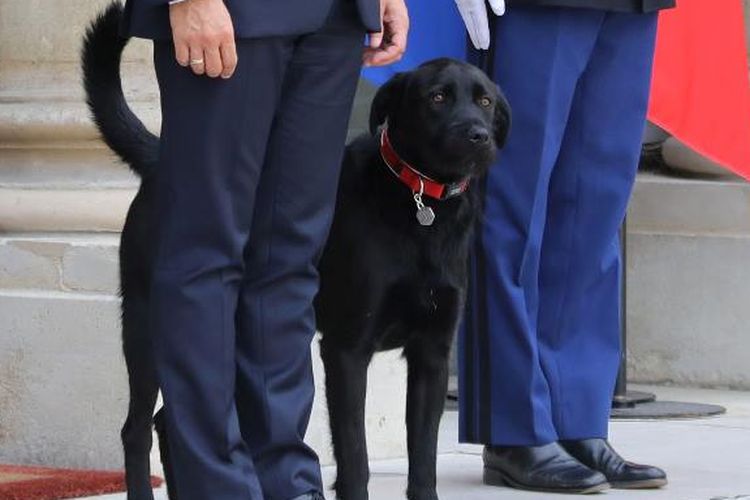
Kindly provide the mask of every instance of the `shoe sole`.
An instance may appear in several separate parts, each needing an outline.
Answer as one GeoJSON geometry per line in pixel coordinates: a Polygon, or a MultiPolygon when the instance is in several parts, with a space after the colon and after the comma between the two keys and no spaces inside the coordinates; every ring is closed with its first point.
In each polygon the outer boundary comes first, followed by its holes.
{"type": "Polygon", "coordinates": [[[485,484],[493,486],[508,486],[516,489],[529,491],[549,493],[572,494],[595,494],[606,490],[610,488],[610,484],[606,482],[584,488],[543,488],[525,485],[514,480],[502,471],[495,469],[484,467],[483,480],[485,484]]]}
{"type": "Polygon", "coordinates": [[[619,489],[655,489],[660,488],[667,485],[667,479],[659,478],[661,479],[653,479],[637,481],[621,482],[610,482],[612,488],[619,489]]]}

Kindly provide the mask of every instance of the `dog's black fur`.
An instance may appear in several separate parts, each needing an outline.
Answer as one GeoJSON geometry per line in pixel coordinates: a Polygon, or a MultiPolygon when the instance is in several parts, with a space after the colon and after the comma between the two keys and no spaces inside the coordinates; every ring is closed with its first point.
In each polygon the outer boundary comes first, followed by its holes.
{"type": "Polygon", "coordinates": [[[377,91],[370,116],[371,135],[361,137],[348,146],[344,160],[333,227],[320,264],[321,287],[315,303],[319,331],[323,332],[321,351],[326,373],[326,389],[337,468],[336,493],[343,500],[367,499],[368,466],[365,439],[364,416],[367,368],[375,351],[402,348],[408,364],[407,415],[409,478],[407,497],[411,500],[436,499],[435,474],[438,428],[447,389],[449,352],[463,307],[467,280],[467,266],[472,229],[481,209],[476,186],[460,196],[443,201],[425,199],[436,213],[435,223],[428,227],[420,226],[415,217],[415,204],[411,191],[388,170],[380,156],[377,128],[386,121],[392,145],[402,158],[428,177],[447,183],[481,176],[494,158],[497,147],[502,147],[510,125],[510,109],[496,86],[478,68],[456,61],[441,59],[424,64],[412,72],[398,74],[377,91]],[[491,104],[484,108],[477,101],[488,96],[491,104]],[[442,94],[442,102],[435,102],[436,93],[442,94]]]}
{"type": "Polygon", "coordinates": [[[462,195],[442,201],[424,199],[437,215],[433,226],[423,227],[416,221],[413,194],[386,167],[380,155],[377,128],[386,121],[390,140],[401,157],[428,177],[444,182],[455,182],[465,178],[479,178],[494,159],[497,148],[503,145],[510,126],[510,108],[497,87],[477,68],[455,60],[441,59],[426,63],[412,72],[398,74],[379,89],[373,102],[370,121],[371,134],[361,137],[348,146],[343,164],[334,222],[320,265],[321,288],[315,302],[319,330],[323,333],[321,351],[326,373],[326,389],[337,469],[336,491],[340,500],[366,500],[369,471],[365,441],[364,416],[367,368],[375,351],[402,348],[408,365],[407,416],[409,471],[407,495],[410,500],[437,499],[435,469],[438,429],[447,389],[449,352],[464,304],[472,229],[481,209],[476,186],[462,195]],[[489,97],[489,105],[481,106],[481,99],[489,97]]]}
{"type": "MultiPolygon", "coordinates": [[[[147,326],[150,279],[154,254],[153,240],[155,227],[152,212],[155,197],[153,177],[158,161],[159,138],[149,132],[128,106],[123,95],[120,74],[121,54],[129,40],[118,37],[118,27],[123,14],[121,3],[112,3],[89,27],[84,40],[81,57],[85,91],[89,108],[105,142],[143,181],[129,209],[122,233],[119,251],[121,311],[123,350],[128,372],[130,392],[128,415],[121,432],[125,457],[126,479],[129,500],[153,500],[150,478],[149,456],[152,445],[152,417],[159,390],[149,333],[147,326]]],[[[161,415],[156,420],[162,458],[166,470],[168,448],[161,415]]],[[[171,477],[168,472],[166,476],[170,499],[177,499],[171,477]]]]}
{"type": "MultiPolygon", "coordinates": [[[[467,279],[467,265],[472,229],[481,209],[475,188],[443,202],[424,198],[437,214],[432,227],[418,225],[412,193],[387,169],[379,153],[378,127],[387,121],[391,142],[402,158],[441,183],[482,176],[504,142],[510,126],[510,108],[498,88],[477,68],[457,61],[441,59],[424,64],[415,71],[396,75],[376,93],[371,112],[371,134],[358,138],[346,149],[333,227],[319,266],[322,286],[315,302],[318,325],[322,333],[321,351],[326,371],[326,389],[337,468],[336,495],[343,500],[367,499],[368,466],[364,430],[364,406],[367,367],[375,351],[402,348],[408,363],[407,419],[409,462],[408,497],[412,500],[437,499],[435,469],[438,427],[447,387],[449,351],[464,302],[467,279]]],[[[143,179],[127,215],[120,246],[123,346],[130,382],[130,407],[122,432],[129,500],[153,500],[148,474],[152,419],[158,388],[147,323],[154,234],[152,174],[157,167],[159,139],[147,130],[125,103],[120,80],[120,56],[127,42],[116,34],[123,7],[114,3],[92,24],[86,35],[82,55],[84,82],[89,107],[106,143],[143,179]]],[[[163,454],[168,451],[163,421],[157,413],[156,424],[163,454]]],[[[170,476],[168,456],[163,456],[170,498],[177,498],[170,476]]]]}

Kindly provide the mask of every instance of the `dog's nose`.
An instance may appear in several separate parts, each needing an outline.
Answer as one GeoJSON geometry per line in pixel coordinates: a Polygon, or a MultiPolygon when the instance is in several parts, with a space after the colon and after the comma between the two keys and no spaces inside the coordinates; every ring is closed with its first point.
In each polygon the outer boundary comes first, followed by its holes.
{"type": "Polygon", "coordinates": [[[472,126],[468,131],[468,138],[472,143],[481,145],[485,144],[489,142],[490,136],[489,132],[486,128],[479,126],[472,126]]]}

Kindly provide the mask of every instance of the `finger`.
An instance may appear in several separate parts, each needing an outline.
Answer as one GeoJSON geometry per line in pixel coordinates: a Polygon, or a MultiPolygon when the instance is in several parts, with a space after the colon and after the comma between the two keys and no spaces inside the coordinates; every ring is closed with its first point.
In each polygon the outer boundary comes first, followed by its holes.
{"type": "Polygon", "coordinates": [[[368,67],[373,65],[373,58],[381,49],[374,49],[367,47],[363,50],[362,62],[363,66],[368,67]]]}
{"type": "Polygon", "coordinates": [[[391,64],[400,60],[403,55],[403,51],[398,48],[398,46],[390,45],[374,53],[371,61],[372,65],[381,66],[391,64]]]}
{"type": "Polygon", "coordinates": [[[408,36],[408,30],[405,28],[394,31],[390,38],[390,44],[402,55],[406,51],[408,36]]]}
{"type": "Polygon", "coordinates": [[[221,77],[226,79],[231,77],[233,75],[238,63],[238,58],[236,49],[236,45],[233,40],[231,42],[223,43],[220,48],[223,67],[221,77]]]}
{"type": "Polygon", "coordinates": [[[373,32],[369,34],[369,47],[373,48],[377,48],[381,46],[383,39],[383,33],[382,31],[380,32],[373,32]]]}
{"type": "Polygon", "coordinates": [[[467,30],[470,39],[473,45],[476,49],[482,49],[481,45],[474,30],[470,29],[471,30],[467,30]]]}
{"type": "Polygon", "coordinates": [[[212,78],[218,77],[223,72],[223,65],[220,51],[218,46],[214,46],[212,47],[208,47],[204,49],[205,65],[205,74],[212,78]]]}
{"type": "Polygon", "coordinates": [[[399,60],[403,54],[395,45],[390,45],[377,49],[369,49],[366,58],[365,64],[368,66],[382,66],[390,64],[399,60]]]}
{"type": "Polygon", "coordinates": [[[476,49],[481,49],[480,44],[476,32],[476,26],[471,5],[464,2],[457,2],[456,3],[460,14],[465,24],[467,33],[473,45],[476,49]]]}
{"type": "Polygon", "coordinates": [[[186,43],[182,42],[174,41],[175,53],[175,57],[178,64],[184,67],[189,65],[190,54],[189,47],[186,43]]]}
{"type": "Polygon", "coordinates": [[[473,26],[472,32],[473,32],[476,39],[475,46],[480,49],[487,50],[490,42],[489,25],[486,8],[483,7],[472,13],[471,18],[473,26]]]}
{"type": "Polygon", "coordinates": [[[505,0],[489,0],[491,8],[496,15],[501,16],[505,14],[506,9],[505,0]]]}
{"type": "Polygon", "coordinates": [[[190,59],[189,63],[192,70],[196,75],[203,75],[205,72],[205,63],[204,54],[202,48],[198,46],[190,46],[190,59]]]}
{"type": "Polygon", "coordinates": [[[366,67],[376,66],[380,65],[377,61],[378,54],[382,51],[379,49],[374,49],[366,48],[363,54],[363,65],[366,67]]]}
{"type": "Polygon", "coordinates": [[[404,20],[394,21],[389,31],[387,47],[382,57],[387,58],[386,64],[394,62],[402,57],[406,50],[408,35],[408,23],[404,20]]]}

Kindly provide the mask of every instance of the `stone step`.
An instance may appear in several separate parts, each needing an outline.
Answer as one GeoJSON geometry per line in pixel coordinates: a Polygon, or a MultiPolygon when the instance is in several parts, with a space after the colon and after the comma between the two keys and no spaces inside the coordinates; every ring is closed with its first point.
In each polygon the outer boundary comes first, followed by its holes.
{"type": "MultiPolygon", "coordinates": [[[[102,143],[84,102],[78,63],[74,60],[45,64],[11,61],[0,66],[0,232],[117,231],[121,229],[125,214],[138,185],[138,180],[102,143]]],[[[138,42],[132,49],[141,56],[128,59],[124,66],[126,95],[135,112],[153,130],[159,130],[159,103],[151,67],[143,59],[148,47],[138,42]]]]}
{"type": "Polygon", "coordinates": [[[85,189],[106,189],[119,188],[136,189],[140,180],[106,147],[100,145],[92,148],[51,148],[30,150],[17,148],[4,148],[0,154],[0,188],[24,190],[85,189]]]}
{"type": "Polygon", "coordinates": [[[633,381],[669,383],[707,387],[750,389],[750,373],[747,369],[747,361],[750,357],[750,312],[748,305],[750,286],[750,184],[737,180],[714,181],[677,179],[651,175],[640,175],[629,212],[628,231],[627,303],[629,375],[633,381]]]}
{"type": "Polygon", "coordinates": [[[139,186],[139,179],[108,150],[99,142],[95,147],[75,148],[52,148],[48,145],[43,148],[0,148],[0,230],[4,232],[120,231],[129,205],[139,186]]]}
{"type": "Polygon", "coordinates": [[[0,188],[0,232],[36,232],[47,231],[51,232],[62,231],[70,232],[83,231],[94,231],[117,232],[122,229],[126,212],[136,192],[135,188],[87,189],[44,189],[0,188]]]}
{"type": "MultiPolygon", "coordinates": [[[[22,63],[10,63],[0,69],[0,147],[5,148],[21,148],[30,149],[51,147],[101,147],[98,131],[90,119],[90,113],[85,103],[78,61],[45,65],[22,63]]],[[[151,130],[158,131],[160,126],[160,114],[158,92],[151,64],[141,62],[125,62],[123,66],[123,86],[127,101],[137,115],[151,130]]]]}
{"type": "Polygon", "coordinates": [[[737,178],[717,180],[685,179],[652,174],[639,174],[630,207],[628,217],[629,228],[633,231],[641,232],[707,235],[750,235],[750,184],[737,178]]]}

